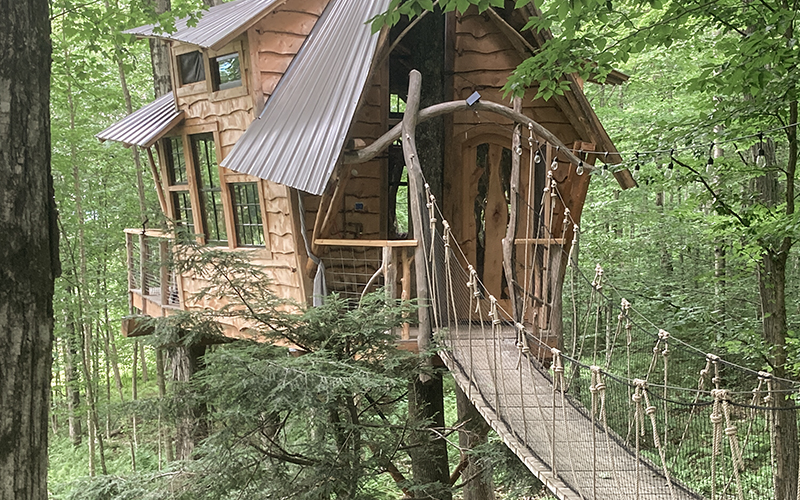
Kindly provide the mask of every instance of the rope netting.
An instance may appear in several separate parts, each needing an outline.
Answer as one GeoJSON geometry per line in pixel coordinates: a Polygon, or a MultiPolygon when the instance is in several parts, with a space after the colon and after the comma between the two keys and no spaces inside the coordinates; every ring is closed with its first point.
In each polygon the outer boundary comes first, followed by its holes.
{"type": "MultiPolygon", "coordinates": [[[[502,306],[509,301],[492,296],[456,238],[433,197],[427,192],[430,239],[422,242],[426,251],[432,318],[448,368],[462,375],[464,390],[473,402],[498,420],[506,433],[525,445],[520,454],[538,459],[581,499],[660,498],[760,499],[773,497],[773,464],[776,459],[772,425],[779,412],[795,412],[793,400],[799,385],[710,355],[649,322],[610,286],[605,270],[598,264],[593,279],[586,276],[576,264],[573,253],[581,230],[566,208],[561,227],[573,229],[571,245],[552,235],[556,201],[565,205],[552,174],[552,163],[543,189],[544,203],[535,211],[530,198],[520,201],[527,213],[525,250],[518,251],[520,279],[510,285],[522,296],[516,318],[502,306]],[[568,269],[565,290],[545,287],[564,266],[568,269]],[[776,407],[777,398],[790,398],[789,407],[776,407]]],[[[530,135],[531,168],[542,161],[530,135]]]]}

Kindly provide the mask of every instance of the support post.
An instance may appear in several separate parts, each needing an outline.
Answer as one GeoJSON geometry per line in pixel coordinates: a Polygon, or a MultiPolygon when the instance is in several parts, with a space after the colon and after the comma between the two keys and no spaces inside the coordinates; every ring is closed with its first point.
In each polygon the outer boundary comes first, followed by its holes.
{"type": "MultiPolygon", "coordinates": [[[[518,218],[519,204],[519,196],[521,161],[521,154],[517,154],[521,146],[521,126],[517,122],[512,138],[512,166],[510,182],[510,208],[506,234],[502,242],[503,252],[503,265],[514,321],[521,321],[519,304],[517,303],[515,262],[515,242],[518,218]]],[[[515,112],[522,113],[522,101],[521,97],[514,97],[513,108],[515,112]]],[[[535,154],[532,150],[529,154],[535,154]]],[[[529,185],[529,189],[534,188],[529,185]]]]}
{"type": "Polygon", "coordinates": [[[418,244],[415,250],[415,267],[417,290],[417,297],[421,306],[418,310],[419,330],[417,341],[420,353],[425,352],[429,349],[431,343],[432,327],[429,308],[430,302],[426,264],[426,245],[430,240],[430,230],[425,217],[425,209],[426,205],[423,175],[416,149],[415,132],[418,119],[418,112],[420,100],[421,76],[418,71],[414,70],[410,73],[409,82],[408,98],[402,124],[402,147],[408,173],[409,193],[413,232],[418,244]]]}

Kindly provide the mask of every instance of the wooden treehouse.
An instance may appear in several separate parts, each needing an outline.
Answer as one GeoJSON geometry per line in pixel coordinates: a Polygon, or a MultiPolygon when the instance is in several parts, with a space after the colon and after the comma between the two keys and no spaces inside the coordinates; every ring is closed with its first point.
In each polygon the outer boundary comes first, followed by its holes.
{"type": "MultiPolygon", "coordinates": [[[[357,299],[366,291],[383,285],[396,298],[413,298],[419,294],[419,244],[428,223],[424,182],[428,183],[441,213],[435,218],[448,221],[452,234],[489,293],[535,336],[556,347],[560,334],[560,292],[574,229],[580,218],[595,157],[589,151],[611,152],[608,161],[619,162],[616,151],[582,91],[582,81],[568,76],[572,91],[548,101],[532,100],[537,88],[526,89],[525,96],[511,104],[500,90],[513,70],[546,40],[547,34],[521,31],[534,7],[489,9],[480,15],[474,7],[464,14],[431,15],[372,34],[368,20],[388,8],[389,0],[238,0],[209,9],[194,27],[178,20],[175,33],[165,33],[151,25],[128,30],[129,34],[166,40],[171,48],[172,91],[99,133],[96,137],[146,149],[162,209],[169,220],[197,237],[197,243],[235,251],[247,250],[272,279],[277,295],[311,305],[316,294],[335,292],[357,299]],[[411,154],[403,121],[409,94],[409,71],[416,68],[422,71],[420,126],[411,154]],[[522,269],[535,269],[531,283],[521,283],[522,269]],[[421,198],[424,223],[412,212],[421,198]],[[557,185],[560,196],[546,196],[545,187],[557,185]]],[[[178,275],[166,265],[173,234],[134,228],[127,231],[130,303],[144,315],[161,316],[178,309],[218,307],[215,303],[199,303],[192,295],[206,284],[190,274],[178,275]]],[[[614,174],[624,189],[636,184],[626,170],[614,174]]],[[[239,336],[246,324],[225,325],[226,335],[239,336]]],[[[400,341],[413,342],[415,333],[406,328],[400,341]]],[[[609,82],[622,82],[625,76],[612,72],[609,82]]]]}

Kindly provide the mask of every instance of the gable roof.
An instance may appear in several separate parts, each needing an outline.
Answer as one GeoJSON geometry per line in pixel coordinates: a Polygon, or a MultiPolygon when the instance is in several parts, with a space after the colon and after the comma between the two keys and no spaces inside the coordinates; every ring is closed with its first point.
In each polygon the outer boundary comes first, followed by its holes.
{"type": "Polygon", "coordinates": [[[347,135],[368,77],[379,38],[379,34],[373,34],[367,21],[388,8],[389,0],[331,0],[306,41],[267,103],[261,115],[253,121],[221,165],[230,169],[276,182],[316,195],[322,194],[344,146],[347,135]]]}
{"type": "Polygon", "coordinates": [[[102,142],[108,140],[122,143],[127,147],[134,145],[146,148],[153,144],[175,126],[183,120],[184,111],[176,109],[173,92],[170,92],[162,96],[95,135],[102,142]]]}
{"type": "Polygon", "coordinates": [[[286,0],[236,0],[209,8],[194,26],[188,26],[189,17],[175,20],[176,32],[168,33],[161,30],[159,24],[152,24],[130,29],[122,32],[140,37],[157,38],[183,42],[205,48],[217,49],[227,44],[234,38],[248,29],[257,22],[272,9],[283,3],[286,0]]]}

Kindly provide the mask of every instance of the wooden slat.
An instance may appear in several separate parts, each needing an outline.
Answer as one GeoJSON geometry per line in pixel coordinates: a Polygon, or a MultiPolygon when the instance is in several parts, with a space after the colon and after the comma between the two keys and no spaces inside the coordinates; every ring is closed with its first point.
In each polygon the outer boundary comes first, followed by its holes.
{"type": "Polygon", "coordinates": [[[317,239],[314,241],[314,245],[325,246],[364,247],[376,247],[380,248],[385,247],[417,247],[417,240],[366,240],[350,239],[317,239]]]}

